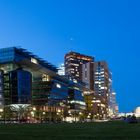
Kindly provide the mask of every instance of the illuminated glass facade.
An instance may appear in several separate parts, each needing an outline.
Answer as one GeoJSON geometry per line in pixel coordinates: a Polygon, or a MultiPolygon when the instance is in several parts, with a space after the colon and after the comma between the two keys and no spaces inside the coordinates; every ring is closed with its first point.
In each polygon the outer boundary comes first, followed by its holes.
{"type": "Polygon", "coordinates": [[[8,48],[0,49],[0,68],[3,72],[3,74],[0,78],[2,83],[0,86],[3,91],[4,95],[3,96],[1,91],[0,94],[1,98],[2,97],[4,96],[4,100],[6,105],[13,104],[30,104],[34,105],[38,108],[40,108],[45,111],[49,111],[50,105],[54,112],[55,109],[52,107],[60,107],[62,108],[67,107],[68,100],[69,96],[69,89],[73,87],[74,91],[73,93],[72,91],[73,97],[68,101],[72,101],[77,107],[78,109],[78,105],[81,106],[81,101],[83,104],[84,100],[82,95],[82,91],[79,89],[75,89],[79,85],[75,85],[72,81],[70,81],[66,78],[57,74],[57,68],[51,64],[46,61],[45,61],[28,51],[24,49],[15,47],[10,47],[12,48],[8,48]],[[73,83],[72,85],[70,84],[73,83]]]}
{"type": "MultiPolygon", "coordinates": [[[[11,48],[6,48],[0,49],[0,68],[2,72],[3,70],[3,76],[1,73],[1,78],[0,76],[1,82],[0,87],[4,94],[5,104],[24,103],[31,103],[31,97],[33,96],[32,91],[35,91],[31,88],[36,84],[33,83],[37,82],[39,83],[39,80],[42,82],[46,81],[50,81],[52,76],[53,75],[57,72],[57,68],[46,61],[45,61],[28,51],[24,49],[15,47],[9,47],[11,48]],[[37,79],[39,79],[38,82],[37,80],[37,79]]],[[[42,85],[39,84],[40,88],[40,89],[44,90],[43,89],[42,85]]],[[[0,97],[2,98],[2,91],[0,94],[1,94],[0,97]]],[[[1,103],[3,102],[1,101],[0,101],[1,103]]]]}
{"type": "Polygon", "coordinates": [[[13,47],[9,48],[6,48],[0,49],[0,63],[6,63],[9,62],[7,63],[14,61],[15,57],[15,52],[13,47]]]}
{"type": "Polygon", "coordinates": [[[3,72],[4,71],[0,70],[0,105],[1,107],[4,103],[3,92],[4,91],[3,86],[3,72]]]}
{"type": "Polygon", "coordinates": [[[72,109],[78,110],[83,109],[85,110],[85,105],[84,98],[81,93],[81,91],[73,88],[69,88],[68,94],[68,98],[69,108],[72,109]]]}
{"type": "Polygon", "coordinates": [[[111,85],[110,87],[111,82],[110,79],[111,81],[110,72],[108,66],[108,64],[104,61],[98,61],[100,62],[95,62],[94,65],[94,92],[95,90],[94,97],[94,104],[96,107],[95,114],[96,112],[96,117],[103,118],[107,118],[109,114],[109,99],[110,89],[111,85]]]}
{"type": "Polygon", "coordinates": [[[17,64],[18,66],[21,61],[22,63],[22,64],[28,61],[32,63],[33,64],[35,64],[43,67],[53,71],[56,72],[57,72],[57,68],[51,64],[44,60],[43,60],[30,52],[29,52],[26,50],[22,48],[12,47],[8,48],[4,48],[0,49],[0,64],[3,65],[1,64],[6,64],[7,62],[9,68],[10,67],[11,69],[15,69],[14,65],[13,67],[13,62],[17,64]]]}
{"type": "Polygon", "coordinates": [[[10,95],[12,99],[11,102],[13,104],[31,104],[31,92],[32,88],[31,90],[32,86],[32,77],[30,72],[20,69],[14,71],[12,71],[9,73],[10,83],[10,91],[11,95],[10,95]]]}
{"type": "Polygon", "coordinates": [[[108,66],[108,64],[104,61],[98,61],[100,62],[95,62],[93,63],[89,62],[85,64],[83,64],[83,81],[87,82],[86,83],[86,87],[92,90],[93,92],[89,95],[86,96],[86,99],[87,107],[92,117],[93,118],[98,119],[107,118],[109,113],[108,114],[109,104],[109,95],[111,91],[112,86],[112,82],[110,72],[108,66]]]}
{"type": "Polygon", "coordinates": [[[47,105],[47,104],[49,100],[50,93],[52,86],[51,88],[52,83],[53,82],[49,81],[35,80],[32,82],[32,104],[35,105],[47,105]]]}
{"type": "Polygon", "coordinates": [[[68,96],[68,85],[65,84],[57,80],[53,80],[52,83],[52,88],[51,92],[50,99],[54,99],[58,101],[66,100],[68,96]]]}
{"type": "Polygon", "coordinates": [[[110,91],[110,74],[109,70],[108,65],[106,62],[102,61],[100,62],[95,62],[94,65],[94,72],[95,70],[94,75],[94,79],[95,83],[94,86],[95,94],[104,96],[108,96],[110,91]]]}

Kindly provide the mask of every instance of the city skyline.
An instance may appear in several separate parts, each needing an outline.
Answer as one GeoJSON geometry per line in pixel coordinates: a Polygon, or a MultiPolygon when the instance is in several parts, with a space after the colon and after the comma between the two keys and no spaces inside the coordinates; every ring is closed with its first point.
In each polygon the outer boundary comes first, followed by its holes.
{"type": "Polygon", "coordinates": [[[32,52],[42,57],[48,61],[58,66],[58,64],[64,61],[64,56],[68,51],[72,50],[86,55],[95,56],[97,60],[103,60],[107,61],[111,70],[113,74],[113,87],[117,94],[117,101],[119,105],[119,112],[129,112],[133,110],[140,105],[139,99],[140,99],[138,88],[139,84],[139,73],[140,69],[139,62],[140,64],[139,56],[140,46],[139,39],[139,32],[140,30],[139,25],[140,21],[139,18],[140,14],[139,5],[139,1],[132,2],[127,0],[114,2],[109,1],[103,2],[105,1],[94,1],[90,0],[87,2],[84,0],[79,3],[73,0],[67,2],[63,0],[59,1],[54,0],[52,1],[43,1],[45,0],[37,1],[30,0],[28,1],[24,0],[24,1],[13,0],[0,1],[0,17],[2,21],[0,24],[0,48],[3,48],[11,46],[20,46],[27,49],[32,52]]]}

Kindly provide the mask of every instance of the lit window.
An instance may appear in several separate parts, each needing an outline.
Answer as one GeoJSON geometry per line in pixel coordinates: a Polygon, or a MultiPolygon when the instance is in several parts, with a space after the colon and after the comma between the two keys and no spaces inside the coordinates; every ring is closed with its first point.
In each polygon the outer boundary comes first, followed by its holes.
{"type": "Polygon", "coordinates": [[[77,83],[77,80],[75,79],[72,80],[74,81],[72,82],[77,83]]]}
{"type": "Polygon", "coordinates": [[[31,57],[31,62],[37,64],[38,64],[38,61],[36,59],[32,58],[31,57]]]}
{"type": "Polygon", "coordinates": [[[57,88],[61,88],[61,85],[57,83],[56,86],[57,88]]]}
{"type": "Polygon", "coordinates": [[[74,73],[74,71],[69,71],[72,73],[74,73]]]}

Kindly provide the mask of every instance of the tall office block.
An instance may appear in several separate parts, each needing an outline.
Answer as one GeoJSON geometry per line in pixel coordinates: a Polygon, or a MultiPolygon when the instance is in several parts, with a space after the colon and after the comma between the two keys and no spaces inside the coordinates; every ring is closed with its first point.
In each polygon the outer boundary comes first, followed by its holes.
{"type": "Polygon", "coordinates": [[[93,91],[94,91],[94,62],[88,62],[82,65],[82,82],[85,83],[85,87],[93,91]]]}
{"type": "Polygon", "coordinates": [[[93,62],[94,60],[94,58],[90,56],[87,56],[76,52],[72,52],[72,51],[70,52],[65,55],[65,74],[68,78],[76,83],[78,82],[82,82],[82,65],[88,62],[93,62]]]}
{"type": "Polygon", "coordinates": [[[110,87],[111,81],[110,72],[108,66],[108,65],[105,61],[101,61],[99,62],[95,62],[94,65],[94,97],[95,95],[94,100],[94,106],[96,106],[96,110],[95,113],[97,112],[96,116],[100,118],[101,117],[107,118],[109,115],[109,99],[110,89],[111,85],[110,87]]]}
{"type": "Polygon", "coordinates": [[[118,114],[118,105],[116,101],[116,93],[115,92],[111,92],[109,96],[109,116],[112,117],[116,117],[118,114]]]}
{"type": "Polygon", "coordinates": [[[106,118],[108,117],[109,103],[109,95],[111,91],[112,86],[111,85],[111,77],[110,72],[108,66],[108,65],[105,61],[102,61],[98,62],[89,62],[85,64],[83,64],[83,82],[86,82],[86,87],[93,91],[92,94],[86,96],[86,100],[88,109],[92,117],[92,118],[103,119],[101,118],[106,118]]]}

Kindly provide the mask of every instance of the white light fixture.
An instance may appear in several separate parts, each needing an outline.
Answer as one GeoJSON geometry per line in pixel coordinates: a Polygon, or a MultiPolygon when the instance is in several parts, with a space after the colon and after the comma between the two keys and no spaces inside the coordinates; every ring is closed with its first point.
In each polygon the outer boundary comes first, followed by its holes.
{"type": "Polygon", "coordinates": [[[57,83],[56,86],[57,88],[61,88],[61,85],[57,83]]]}

